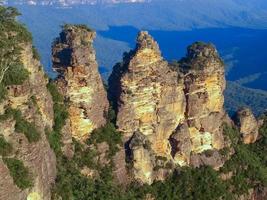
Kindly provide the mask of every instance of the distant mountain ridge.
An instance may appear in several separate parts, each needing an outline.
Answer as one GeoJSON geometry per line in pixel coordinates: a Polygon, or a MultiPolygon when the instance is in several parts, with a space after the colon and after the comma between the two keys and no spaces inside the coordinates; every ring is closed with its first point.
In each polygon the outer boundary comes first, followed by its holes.
{"type": "Polygon", "coordinates": [[[7,5],[11,4],[20,5],[44,5],[44,6],[48,5],[52,6],[54,5],[59,6],[63,6],[82,5],[89,5],[104,4],[108,4],[127,3],[143,3],[152,1],[150,0],[4,0],[3,3],[7,5]]]}

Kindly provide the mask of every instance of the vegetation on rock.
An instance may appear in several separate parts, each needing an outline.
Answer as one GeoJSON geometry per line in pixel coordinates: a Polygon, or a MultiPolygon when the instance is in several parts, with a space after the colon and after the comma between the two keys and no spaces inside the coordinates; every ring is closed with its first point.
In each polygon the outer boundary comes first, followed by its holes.
{"type": "Polygon", "coordinates": [[[31,175],[28,169],[24,166],[23,162],[17,159],[13,158],[5,158],[3,159],[8,168],[10,172],[10,174],[13,178],[14,183],[21,189],[25,189],[31,187],[32,187],[32,181],[31,175]]]}
{"type": "Polygon", "coordinates": [[[52,81],[50,81],[47,86],[48,89],[52,97],[54,105],[53,104],[54,114],[54,126],[52,131],[50,133],[48,129],[46,132],[51,148],[55,151],[56,154],[60,154],[61,152],[61,145],[62,147],[61,140],[61,136],[62,138],[61,131],[62,129],[65,124],[67,117],[68,119],[68,114],[66,105],[64,103],[64,99],[62,95],[60,94],[55,85],[52,81]]]}
{"type": "Polygon", "coordinates": [[[122,137],[121,133],[117,132],[116,128],[115,128],[114,124],[110,123],[109,123],[105,125],[105,126],[95,130],[91,135],[88,141],[88,144],[95,144],[105,142],[109,145],[109,153],[110,157],[114,156],[115,154],[119,149],[119,145],[122,145],[122,137]]]}
{"type": "Polygon", "coordinates": [[[31,34],[30,34],[25,27],[16,21],[16,17],[21,14],[14,8],[10,7],[6,7],[0,6],[0,44],[1,48],[0,55],[0,86],[1,90],[0,101],[4,98],[5,91],[5,87],[9,85],[18,85],[23,83],[28,77],[28,72],[23,66],[20,60],[21,44],[29,42],[32,40],[31,34]]]}
{"type": "Polygon", "coordinates": [[[68,30],[70,28],[74,28],[81,29],[91,32],[94,30],[90,28],[86,25],[84,24],[74,24],[76,25],[72,24],[65,24],[61,27],[65,30],[68,30]]]}
{"type": "Polygon", "coordinates": [[[7,142],[3,136],[4,135],[0,135],[0,156],[3,156],[4,157],[8,155],[12,152],[12,145],[8,142],[7,142]]]}
{"type": "Polygon", "coordinates": [[[40,133],[33,122],[29,122],[25,119],[24,119],[20,110],[13,109],[11,108],[7,108],[4,115],[0,115],[0,120],[6,120],[10,118],[13,118],[16,122],[15,127],[15,131],[19,133],[23,133],[26,137],[30,143],[39,141],[40,137],[40,133]]]}
{"type": "Polygon", "coordinates": [[[231,189],[233,193],[237,195],[241,195],[248,192],[248,190],[259,186],[263,187],[267,187],[267,171],[266,160],[265,156],[267,152],[266,145],[263,144],[266,139],[266,129],[264,128],[267,124],[265,121],[265,124],[261,130],[262,134],[262,138],[254,144],[247,145],[243,144],[240,137],[240,133],[235,129],[228,127],[225,128],[225,134],[230,138],[232,145],[233,150],[234,149],[235,153],[231,157],[231,159],[226,162],[220,171],[225,174],[229,173],[233,173],[232,177],[226,182],[231,185],[231,189]]]}

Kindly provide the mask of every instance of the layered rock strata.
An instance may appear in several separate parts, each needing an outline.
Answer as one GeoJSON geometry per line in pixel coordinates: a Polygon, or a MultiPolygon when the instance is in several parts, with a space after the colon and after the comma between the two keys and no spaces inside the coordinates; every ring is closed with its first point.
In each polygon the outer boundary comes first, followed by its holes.
{"type": "Polygon", "coordinates": [[[163,60],[158,45],[147,32],[141,32],[138,36],[136,49],[125,56],[124,61],[115,69],[110,79],[111,92],[118,92],[115,95],[115,101],[118,105],[117,110],[117,124],[119,131],[123,132],[126,141],[133,137],[130,146],[133,151],[135,171],[136,177],[142,180],[147,179],[147,182],[152,182],[151,175],[153,169],[150,153],[160,156],[171,158],[171,148],[168,139],[177,126],[184,120],[185,104],[185,98],[183,94],[183,86],[182,79],[178,79],[178,73],[170,69],[167,62],[163,60]],[[133,144],[141,135],[147,140],[147,145],[139,145],[133,144]]]}
{"type": "MultiPolygon", "coordinates": [[[[24,190],[19,189],[15,184],[9,170],[3,161],[4,159],[0,158],[0,199],[11,200],[21,200],[30,199],[51,200],[51,188],[56,176],[56,159],[54,154],[50,147],[45,134],[46,129],[52,129],[54,117],[53,114],[53,104],[51,96],[46,87],[48,81],[46,78],[39,61],[34,58],[31,44],[25,44],[21,53],[21,61],[26,70],[29,72],[29,78],[21,85],[17,85],[7,86],[8,93],[5,100],[0,103],[1,107],[0,115],[4,115],[5,109],[10,108],[19,110],[24,120],[34,124],[40,135],[40,139],[35,142],[30,142],[23,133],[17,132],[15,126],[16,122],[14,118],[10,118],[0,122],[0,133],[12,146],[12,151],[8,158],[15,158],[23,162],[24,166],[28,168],[33,180],[32,187],[24,190]]],[[[33,134],[30,131],[29,134],[33,134]]]]}
{"type": "Polygon", "coordinates": [[[96,60],[95,51],[93,47],[93,40],[96,34],[87,28],[82,26],[78,26],[66,25],[58,38],[54,42],[52,51],[53,61],[53,67],[59,74],[57,80],[57,84],[66,101],[68,102],[69,108],[70,132],[74,138],[81,141],[89,137],[90,133],[96,128],[103,126],[106,123],[105,116],[108,110],[108,104],[106,92],[102,80],[98,71],[98,66],[96,60]]]}
{"type": "Polygon", "coordinates": [[[111,99],[113,100],[117,113],[117,124],[118,128],[124,135],[124,139],[130,150],[130,156],[133,162],[133,170],[135,178],[147,183],[152,183],[155,178],[160,179],[164,176],[164,171],[160,172],[163,176],[158,174],[159,168],[174,165],[183,166],[198,163],[195,165],[209,164],[215,167],[223,165],[218,152],[214,152],[214,159],[201,159],[201,162],[195,160],[200,159],[199,155],[209,150],[215,151],[224,147],[224,140],[222,126],[223,121],[228,118],[223,109],[224,100],[223,93],[225,87],[224,66],[215,48],[211,45],[196,43],[189,47],[187,57],[181,61],[178,68],[171,67],[162,57],[158,45],[147,32],[140,32],[137,39],[137,44],[135,49],[124,56],[123,62],[115,66],[112,74],[109,80],[111,99]]]}
{"type": "MultiPolygon", "coordinates": [[[[211,44],[195,43],[188,48],[187,56],[181,62],[180,70],[182,70],[184,74],[184,89],[186,100],[186,110],[185,114],[187,130],[191,141],[191,154],[199,154],[209,150],[218,150],[224,147],[223,127],[223,123],[227,118],[223,107],[224,103],[224,98],[223,93],[225,89],[226,82],[225,80],[224,67],[223,63],[218,54],[216,49],[211,44]]],[[[181,143],[185,143],[182,140],[181,143]]]]}

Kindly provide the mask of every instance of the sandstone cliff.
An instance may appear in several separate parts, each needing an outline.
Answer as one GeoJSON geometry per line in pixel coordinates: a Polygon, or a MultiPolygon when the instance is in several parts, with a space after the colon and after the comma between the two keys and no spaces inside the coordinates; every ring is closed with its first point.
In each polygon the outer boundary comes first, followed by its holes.
{"type": "Polygon", "coordinates": [[[123,132],[126,141],[133,137],[131,143],[137,140],[138,135],[143,135],[147,140],[147,145],[136,146],[135,144],[130,144],[133,149],[134,163],[135,173],[136,177],[147,182],[151,183],[152,179],[153,164],[152,163],[155,158],[151,157],[160,156],[171,159],[171,148],[168,139],[177,126],[184,120],[185,104],[185,99],[183,91],[183,80],[179,78],[178,73],[170,69],[167,62],[163,60],[158,45],[147,32],[141,32],[138,36],[136,49],[125,56],[123,63],[118,67],[122,69],[121,74],[116,74],[116,69],[110,79],[111,90],[115,92],[120,92],[116,101],[118,102],[117,113],[117,124],[119,131],[123,132]],[[119,83],[115,83],[116,76],[120,77],[119,83]],[[114,87],[119,86],[119,88],[114,87]]]}
{"type": "Polygon", "coordinates": [[[170,168],[174,165],[183,166],[191,164],[197,166],[205,164],[210,165],[216,168],[222,165],[222,161],[219,154],[215,151],[224,148],[224,140],[222,127],[223,121],[228,118],[223,109],[224,98],[223,93],[225,87],[224,66],[215,48],[211,45],[196,43],[189,47],[187,57],[182,60],[178,68],[171,67],[162,57],[158,45],[147,32],[140,32],[138,36],[136,48],[132,51],[125,55],[122,63],[116,65],[112,74],[109,80],[111,98],[117,112],[117,124],[118,128],[124,135],[125,142],[128,141],[131,152],[131,157],[133,164],[133,170],[135,178],[147,183],[152,183],[154,179],[163,179],[168,174],[168,170],[162,169],[170,168]],[[203,155],[198,155],[208,150],[214,150],[213,155],[208,158],[203,155]]]}
{"type": "Polygon", "coordinates": [[[108,110],[108,104],[106,92],[104,88],[102,80],[98,71],[98,67],[93,46],[93,40],[95,37],[95,33],[87,28],[82,26],[66,25],[58,38],[54,42],[52,51],[53,67],[59,74],[57,80],[57,84],[61,92],[64,96],[69,106],[69,111],[70,132],[74,138],[81,141],[87,138],[94,129],[102,126],[106,123],[105,116],[108,110]]]}
{"type": "MultiPolygon", "coordinates": [[[[180,61],[181,64],[179,68],[184,74],[184,83],[185,87],[184,90],[186,98],[186,111],[185,113],[187,130],[191,141],[191,163],[198,166],[194,154],[199,154],[209,150],[218,150],[224,148],[223,126],[223,122],[228,120],[223,107],[224,103],[224,97],[223,93],[225,89],[225,83],[226,85],[223,63],[216,50],[212,45],[198,42],[188,47],[187,57],[180,61]]],[[[203,163],[214,166],[221,165],[220,161],[216,162],[212,164],[208,161],[203,163]]],[[[185,142],[181,141],[179,142],[183,143],[185,142]]],[[[179,132],[175,134],[179,134],[179,132]]]]}
{"type": "Polygon", "coordinates": [[[56,163],[55,156],[48,143],[45,133],[45,129],[52,129],[53,123],[53,103],[49,92],[46,87],[48,81],[38,60],[34,58],[31,44],[23,44],[23,48],[21,54],[21,61],[26,70],[29,72],[29,78],[21,85],[11,85],[7,87],[8,93],[5,100],[0,103],[0,115],[4,116],[8,109],[17,110],[17,114],[21,113],[20,119],[22,121],[18,122],[18,116],[8,116],[10,117],[0,119],[0,134],[12,147],[12,152],[6,158],[14,158],[21,161],[29,171],[33,180],[32,187],[23,190],[18,188],[15,184],[15,180],[11,176],[11,172],[4,161],[5,158],[0,157],[0,199],[11,200],[23,200],[27,199],[32,200],[50,200],[51,196],[51,186],[54,182],[56,174],[56,163]],[[24,134],[17,130],[24,130],[24,134]],[[35,130],[37,135],[32,135],[35,130]],[[25,124],[29,126],[25,129],[25,124]]]}

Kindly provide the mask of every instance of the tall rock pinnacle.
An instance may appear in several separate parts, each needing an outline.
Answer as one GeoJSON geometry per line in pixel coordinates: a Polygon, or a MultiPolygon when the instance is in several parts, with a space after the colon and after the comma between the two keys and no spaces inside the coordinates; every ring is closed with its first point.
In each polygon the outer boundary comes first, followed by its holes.
{"type": "Polygon", "coordinates": [[[112,74],[109,80],[110,86],[110,91],[117,113],[117,123],[118,129],[122,132],[131,152],[130,156],[133,162],[133,171],[136,179],[143,181],[141,182],[152,183],[154,179],[162,180],[167,174],[166,165],[170,167],[176,165],[180,166],[191,165],[197,166],[204,165],[210,165],[216,168],[222,165],[223,162],[218,153],[218,150],[224,147],[224,141],[222,125],[227,117],[223,108],[224,101],[223,92],[225,88],[224,66],[214,47],[207,44],[196,43],[189,47],[187,57],[181,60],[178,68],[171,67],[162,57],[158,45],[150,35],[146,32],[140,32],[137,38],[137,44],[135,49],[124,56],[123,62],[115,66],[112,74]],[[207,158],[201,154],[208,150],[214,151],[214,155],[207,158]]]}
{"type": "Polygon", "coordinates": [[[93,41],[96,33],[83,26],[66,25],[61,33],[59,38],[56,39],[53,45],[53,50],[52,54],[53,58],[53,67],[59,74],[57,81],[58,85],[66,100],[69,101],[69,115],[71,131],[73,137],[79,140],[85,140],[94,129],[104,125],[106,121],[104,117],[105,114],[108,110],[108,105],[107,96],[99,73],[95,55],[95,51],[93,47],[93,41]]]}
{"type": "Polygon", "coordinates": [[[223,94],[226,84],[224,72],[224,66],[222,61],[218,55],[216,50],[212,45],[206,44],[195,43],[188,48],[187,61],[183,64],[186,72],[185,77],[185,93],[187,101],[187,109],[186,113],[189,127],[190,135],[193,145],[193,151],[198,153],[206,150],[215,148],[218,149],[222,148],[223,144],[221,125],[222,119],[225,113],[223,108],[224,102],[224,98],[223,94]]]}
{"type": "MultiPolygon", "coordinates": [[[[180,71],[181,69],[184,74],[184,79],[186,103],[186,107],[185,118],[186,118],[185,127],[181,133],[185,134],[185,130],[187,131],[188,135],[187,135],[191,142],[191,164],[199,166],[200,163],[197,155],[208,150],[218,150],[224,148],[223,126],[223,122],[227,120],[227,115],[226,115],[223,107],[224,103],[224,98],[223,94],[226,84],[223,63],[218,54],[216,49],[212,45],[198,42],[190,46],[188,49],[187,57],[181,61],[180,71]]],[[[220,160],[215,163],[208,161],[202,164],[209,164],[218,167],[220,164],[220,160]]],[[[177,141],[182,143],[184,141],[177,141]]],[[[180,134],[178,130],[178,135],[180,134]]]]}
{"type": "MultiPolygon", "coordinates": [[[[183,84],[182,79],[178,79],[178,73],[170,69],[167,62],[163,60],[158,45],[147,32],[140,32],[137,39],[136,49],[125,56],[123,63],[115,67],[113,73],[110,78],[111,92],[115,92],[120,91],[120,94],[115,94],[117,105],[117,124],[118,128],[124,135],[126,141],[131,137],[145,138],[148,145],[138,146],[131,144],[133,148],[133,154],[135,162],[135,171],[136,177],[143,180],[147,178],[146,182],[152,182],[152,173],[147,171],[152,166],[144,166],[152,163],[153,155],[148,155],[148,151],[157,156],[170,157],[171,148],[168,139],[177,126],[184,120],[185,104],[185,99],[183,91],[183,84]]],[[[133,142],[140,139],[134,138],[131,141],[133,142]]]]}

